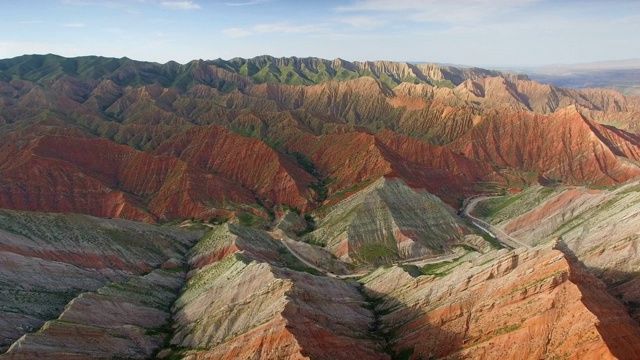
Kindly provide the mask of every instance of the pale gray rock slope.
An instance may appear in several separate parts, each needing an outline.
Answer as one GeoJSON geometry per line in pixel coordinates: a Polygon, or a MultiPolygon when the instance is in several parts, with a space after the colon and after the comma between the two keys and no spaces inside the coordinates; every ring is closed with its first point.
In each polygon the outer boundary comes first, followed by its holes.
{"type": "Polygon", "coordinates": [[[463,241],[466,230],[464,225],[451,208],[437,197],[422,189],[413,189],[397,178],[380,178],[369,186],[332,207],[329,213],[319,221],[318,229],[308,235],[307,240],[316,243],[326,244],[326,248],[342,259],[348,261],[367,262],[441,254],[447,252],[450,246],[463,241]]]}
{"type": "Polygon", "coordinates": [[[184,281],[185,272],[181,269],[171,268],[169,269],[157,269],[144,276],[134,276],[123,282],[114,282],[93,292],[84,292],[67,304],[62,314],[55,320],[48,321],[38,332],[26,334],[13,344],[3,357],[9,359],[61,358],[85,358],[100,359],[115,358],[142,359],[151,357],[163,345],[170,330],[170,307],[184,281]]]}
{"type": "Polygon", "coordinates": [[[329,359],[347,358],[370,359],[385,359],[380,343],[373,341],[368,334],[374,320],[373,313],[368,309],[365,300],[354,285],[343,281],[289,269],[289,268],[310,271],[289,254],[278,240],[272,238],[264,231],[232,225],[223,225],[215,228],[194,247],[189,256],[190,271],[187,282],[173,307],[174,334],[170,341],[172,348],[167,348],[163,353],[195,358],[228,359],[246,358],[329,359]]]}
{"type": "Polygon", "coordinates": [[[183,281],[182,255],[202,236],[202,232],[137,223],[131,221],[102,219],[81,215],[49,214],[9,211],[0,211],[0,320],[0,350],[5,351],[18,340],[4,358],[33,358],[55,353],[48,351],[54,348],[67,349],[67,353],[58,357],[79,357],[148,356],[162,341],[161,335],[150,341],[145,340],[145,329],[162,327],[170,315],[168,310],[183,281]],[[84,352],[96,338],[108,343],[129,335],[129,340],[98,348],[92,352],[84,352]],[[126,324],[134,324],[124,330],[118,328],[126,324]]]}
{"type": "Polygon", "coordinates": [[[594,274],[608,285],[609,291],[621,299],[636,320],[640,319],[640,258],[639,254],[640,242],[640,184],[635,181],[613,189],[590,189],[582,187],[567,188],[561,187],[555,188],[533,187],[509,198],[495,199],[488,201],[480,211],[490,221],[522,241],[535,245],[561,239],[568,249],[594,274]]]}

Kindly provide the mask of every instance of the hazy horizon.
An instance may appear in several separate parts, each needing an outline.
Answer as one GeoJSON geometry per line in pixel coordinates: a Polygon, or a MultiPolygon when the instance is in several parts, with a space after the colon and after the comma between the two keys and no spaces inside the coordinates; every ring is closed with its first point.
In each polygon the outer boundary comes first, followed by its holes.
{"type": "Polygon", "coordinates": [[[640,33],[640,2],[621,0],[605,2],[585,1],[516,0],[508,1],[472,0],[465,1],[411,0],[396,2],[381,0],[294,2],[290,0],[175,0],[68,0],[44,1],[29,0],[0,6],[7,20],[2,23],[4,37],[0,41],[0,58],[9,58],[26,54],[54,54],[67,57],[86,56],[126,57],[136,60],[164,63],[174,61],[184,64],[192,60],[241,57],[248,58],[266,54],[277,57],[315,57],[329,59],[340,58],[351,61],[381,60],[437,63],[496,68],[578,64],[636,59],[640,59],[640,48],[636,47],[635,35],[640,33]]]}

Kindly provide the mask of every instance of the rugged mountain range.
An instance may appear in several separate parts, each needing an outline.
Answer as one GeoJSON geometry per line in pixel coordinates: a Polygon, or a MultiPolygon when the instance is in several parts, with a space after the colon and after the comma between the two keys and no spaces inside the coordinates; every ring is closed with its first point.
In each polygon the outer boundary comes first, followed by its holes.
{"type": "Polygon", "coordinates": [[[538,84],[521,77],[476,69],[456,70],[429,65],[414,66],[401,63],[353,63],[312,59],[278,59],[267,57],[243,60],[156,64],[135,62],[127,59],[85,58],[68,59],[52,56],[28,56],[1,61],[0,155],[3,187],[0,203],[5,207],[24,210],[69,211],[155,222],[181,217],[209,218],[212,210],[264,201],[306,210],[316,208],[342,191],[385,175],[398,176],[406,182],[429,190],[451,204],[477,191],[474,187],[495,183],[507,187],[521,182],[530,183],[530,173],[570,183],[602,185],[625,181],[637,175],[637,168],[628,164],[637,160],[638,137],[630,131],[636,128],[639,101],[607,90],[572,91],[538,84]],[[276,74],[298,74],[259,84],[262,78],[274,78],[276,74]],[[303,79],[319,82],[309,85],[292,85],[303,79]],[[418,84],[396,82],[413,77],[418,84]],[[545,142],[542,133],[558,137],[545,142]],[[312,72],[328,74],[315,78],[307,73],[312,72]],[[47,197],[54,193],[44,189],[55,189],[56,200],[47,197]],[[445,80],[449,86],[437,85],[445,80]]]}
{"type": "Polygon", "coordinates": [[[637,203],[635,180],[640,178],[640,99],[601,89],[570,90],[534,82],[525,76],[494,71],[401,63],[267,57],[160,64],[98,57],[64,58],[52,55],[30,55],[0,61],[0,208],[0,251],[0,292],[7,294],[0,303],[3,358],[303,358],[317,359],[356,358],[639,358],[640,354],[636,248],[633,225],[612,226],[633,220],[637,203]],[[528,246],[515,250],[462,213],[466,200],[474,195],[511,195],[479,202],[473,213],[528,246]]]}

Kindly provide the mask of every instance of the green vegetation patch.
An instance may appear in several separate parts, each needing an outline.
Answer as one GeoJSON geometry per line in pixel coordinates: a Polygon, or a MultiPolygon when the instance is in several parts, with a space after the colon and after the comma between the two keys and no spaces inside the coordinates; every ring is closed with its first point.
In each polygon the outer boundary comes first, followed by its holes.
{"type": "Polygon", "coordinates": [[[224,274],[229,274],[229,276],[233,273],[239,273],[237,272],[232,272],[231,268],[242,262],[243,266],[249,261],[240,254],[236,253],[221,260],[205,267],[199,271],[190,279],[186,285],[187,291],[196,291],[210,287],[212,283],[216,282],[219,277],[224,274]]]}
{"type": "Polygon", "coordinates": [[[238,221],[241,226],[256,228],[259,228],[263,226],[265,221],[264,219],[254,214],[247,211],[242,211],[242,210],[237,212],[237,217],[238,221]]]}
{"type": "Polygon", "coordinates": [[[290,155],[294,157],[296,160],[299,166],[305,170],[308,173],[312,175],[317,175],[317,171],[315,165],[311,160],[301,153],[296,151],[290,153],[290,155]]]}
{"type": "Polygon", "coordinates": [[[424,265],[421,269],[422,274],[434,276],[439,277],[443,277],[449,274],[448,267],[458,260],[456,259],[450,262],[444,262],[424,265]]]}
{"type": "Polygon", "coordinates": [[[382,244],[367,244],[361,246],[357,248],[356,253],[356,257],[361,261],[367,263],[371,263],[382,260],[390,260],[397,257],[397,252],[389,247],[382,244]]]}
{"type": "Polygon", "coordinates": [[[632,193],[636,193],[640,192],[640,184],[638,184],[629,187],[617,193],[616,195],[626,195],[632,193]]]}
{"type": "Polygon", "coordinates": [[[500,212],[509,206],[516,203],[523,197],[523,192],[517,194],[509,196],[489,199],[478,202],[474,208],[473,215],[482,218],[489,219],[493,218],[496,214],[500,212]]]}
{"type": "Polygon", "coordinates": [[[231,234],[228,230],[227,226],[222,225],[220,226],[216,226],[193,247],[190,251],[188,256],[192,256],[206,251],[214,251],[219,249],[230,244],[230,238],[231,234]]]}
{"type": "Polygon", "coordinates": [[[442,87],[452,89],[455,87],[454,83],[449,80],[432,80],[432,85],[435,87],[442,87]]]}

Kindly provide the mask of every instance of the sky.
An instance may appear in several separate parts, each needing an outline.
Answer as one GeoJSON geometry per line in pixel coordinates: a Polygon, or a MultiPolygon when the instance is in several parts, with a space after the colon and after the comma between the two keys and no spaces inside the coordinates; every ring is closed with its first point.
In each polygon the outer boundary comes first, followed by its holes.
{"type": "Polygon", "coordinates": [[[532,66],[640,58],[640,0],[308,0],[28,0],[14,1],[2,0],[0,4],[0,59],[27,54],[56,54],[68,57],[95,55],[165,63],[171,60],[186,64],[191,60],[241,57],[248,58],[260,55],[335,58],[352,61],[377,60],[428,62],[487,67],[532,66]]]}

